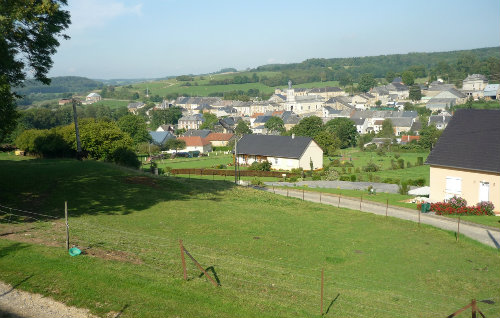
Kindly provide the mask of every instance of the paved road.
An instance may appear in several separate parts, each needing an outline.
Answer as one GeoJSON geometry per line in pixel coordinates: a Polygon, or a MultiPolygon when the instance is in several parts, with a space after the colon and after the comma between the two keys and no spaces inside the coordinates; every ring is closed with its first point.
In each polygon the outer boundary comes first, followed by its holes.
{"type": "MultiPolygon", "coordinates": [[[[458,229],[458,219],[452,219],[428,213],[423,214],[415,210],[372,202],[367,201],[359,202],[362,200],[317,192],[312,192],[292,189],[274,188],[263,188],[264,191],[273,192],[277,194],[298,198],[313,202],[328,204],[334,206],[347,208],[380,215],[386,215],[415,222],[419,222],[419,217],[421,223],[431,225],[443,229],[456,232],[458,229]]],[[[491,227],[479,225],[472,223],[461,221],[460,226],[460,233],[482,243],[495,248],[500,249],[500,230],[491,227]]]]}
{"type": "MultiPolygon", "coordinates": [[[[378,183],[370,182],[362,182],[340,181],[300,181],[296,182],[265,182],[266,185],[271,186],[287,186],[292,187],[296,185],[299,186],[306,186],[314,188],[334,188],[354,190],[366,190],[370,185],[374,188],[376,192],[393,193],[398,193],[399,187],[397,184],[378,183]]],[[[415,188],[414,186],[409,188],[415,188]]]]}

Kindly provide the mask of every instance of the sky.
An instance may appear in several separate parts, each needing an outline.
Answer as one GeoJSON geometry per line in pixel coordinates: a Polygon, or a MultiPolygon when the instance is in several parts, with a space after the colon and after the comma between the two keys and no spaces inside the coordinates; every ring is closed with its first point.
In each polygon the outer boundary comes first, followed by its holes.
{"type": "Polygon", "coordinates": [[[275,63],[295,63],[311,58],[331,58],[382,55],[413,52],[435,52],[500,46],[500,0],[353,0],[345,1],[333,0],[284,1],[278,0],[199,0],[69,0],[66,9],[70,11],[72,23],[66,31],[71,40],[60,40],[61,44],[53,58],[54,64],[49,76],[83,76],[95,79],[142,78],[157,78],[177,75],[211,73],[230,66],[240,70],[275,63]]]}

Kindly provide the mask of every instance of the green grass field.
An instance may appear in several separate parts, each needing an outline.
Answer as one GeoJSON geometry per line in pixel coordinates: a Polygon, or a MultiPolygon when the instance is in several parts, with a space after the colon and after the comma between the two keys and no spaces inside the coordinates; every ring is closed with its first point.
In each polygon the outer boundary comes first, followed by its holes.
{"type": "Polygon", "coordinates": [[[106,99],[102,100],[91,105],[96,106],[101,105],[110,107],[112,109],[123,107],[126,107],[130,102],[131,101],[117,100],[109,99],[106,99]]]}
{"type": "Polygon", "coordinates": [[[4,157],[0,161],[0,205],[38,213],[34,214],[1,208],[3,216],[0,225],[0,279],[28,291],[40,293],[69,304],[87,308],[100,316],[143,317],[199,317],[300,316],[319,317],[321,268],[325,271],[325,309],[330,317],[444,317],[469,303],[472,298],[495,300],[495,305],[479,304],[486,317],[500,313],[500,272],[498,251],[462,237],[457,244],[453,233],[404,221],[282,197],[252,189],[235,187],[230,182],[158,177],[152,178],[131,170],[93,161],[53,160],[12,161],[4,157]],[[186,248],[222,285],[216,288],[208,282],[188,259],[188,281],[183,281],[178,240],[183,239],[186,248]],[[84,250],[85,255],[71,258],[64,249],[64,200],[68,201],[71,242],[84,250]],[[9,216],[6,211],[36,218],[9,216]]]}

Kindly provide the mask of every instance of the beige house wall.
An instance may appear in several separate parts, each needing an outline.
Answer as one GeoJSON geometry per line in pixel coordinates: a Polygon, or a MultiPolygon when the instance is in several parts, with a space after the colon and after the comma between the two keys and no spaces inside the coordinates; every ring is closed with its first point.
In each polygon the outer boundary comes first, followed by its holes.
{"type": "Polygon", "coordinates": [[[479,199],[480,182],[489,182],[489,200],[494,204],[496,213],[500,214],[500,174],[458,169],[440,167],[436,166],[430,166],[430,202],[439,202],[445,200],[447,196],[452,196],[454,193],[447,193],[446,188],[446,178],[448,177],[461,178],[461,194],[456,194],[467,200],[468,205],[474,205],[478,203],[479,199]]]}
{"type": "Polygon", "coordinates": [[[313,168],[314,170],[323,168],[323,150],[318,146],[316,142],[312,141],[306,149],[299,161],[299,165],[305,170],[310,170],[310,160],[314,161],[313,162],[313,168]]]}

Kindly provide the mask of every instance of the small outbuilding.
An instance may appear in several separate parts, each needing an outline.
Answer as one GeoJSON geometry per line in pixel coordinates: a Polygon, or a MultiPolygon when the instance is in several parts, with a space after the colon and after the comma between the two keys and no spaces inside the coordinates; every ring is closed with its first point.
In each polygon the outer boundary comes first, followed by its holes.
{"type": "Polygon", "coordinates": [[[311,161],[314,170],[323,168],[323,151],[315,141],[311,137],[295,136],[257,135],[244,135],[237,143],[237,156],[239,164],[250,165],[254,162],[258,162],[267,161],[271,163],[271,168],[278,170],[290,170],[296,168],[301,168],[304,170],[311,170],[311,161]]]}

